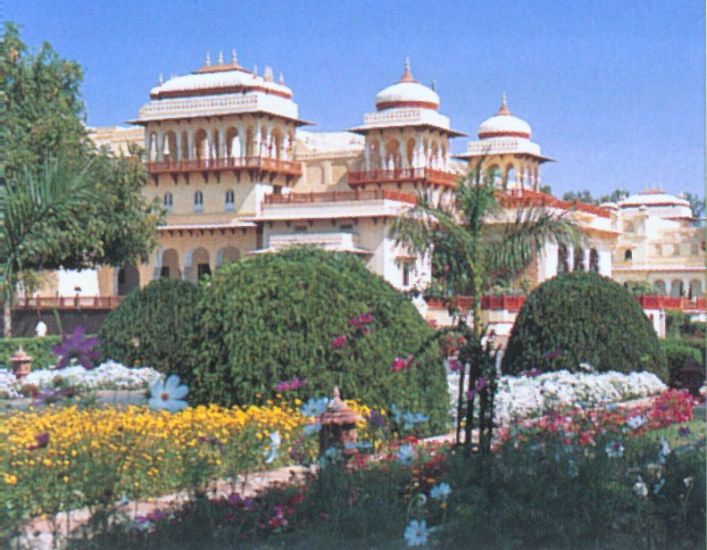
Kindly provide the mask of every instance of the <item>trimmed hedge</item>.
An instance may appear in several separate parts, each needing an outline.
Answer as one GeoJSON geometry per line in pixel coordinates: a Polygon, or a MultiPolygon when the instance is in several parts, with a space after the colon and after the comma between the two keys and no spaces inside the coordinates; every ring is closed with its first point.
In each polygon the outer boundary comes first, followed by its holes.
{"type": "Polygon", "coordinates": [[[0,362],[1,368],[5,368],[11,371],[10,357],[17,351],[20,346],[33,358],[32,369],[37,370],[49,367],[55,365],[57,361],[57,357],[52,353],[51,349],[61,342],[61,337],[57,335],[49,335],[42,337],[22,337],[6,339],[0,339],[0,362]]]}
{"type": "Polygon", "coordinates": [[[219,269],[204,288],[201,302],[202,336],[191,396],[197,402],[227,405],[260,404],[274,397],[277,383],[297,377],[307,379],[306,387],[283,395],[289,399],[306,399],[312,396],[331,395],[334,384],[340,384],[343,398],[357,399],[371,407],[387,409],[395,402],[401,409],[429,414],[431,429],[442,429],[447,423],[448,400],[445,374],[439,346],[434,342],[420,353],[412,367],[402,372],[392,373],[390,368],[395,358],[414,353],[434,334],[410,300],[368,269],[355,256],[307,248],[294,248],[277,254],[262,255],[226,265],[219,269]],[[375,318],[367,334],[355,338],[339,350],[333,350],[332,341],[336,336],[355,332],[348,320],[369,311],[375,318]]]}
{"type": "Polygon", "coordinates": [[[199,288],[192,283],[180,280],[159,279],[151,282],[144,288],[133,292],[114,310],[106,318],[99,331],[100,347],[104,359],[112,359],[127,365],[149,366],[163,373],[175,373],[189,380],[193,366],[193,339],[198,330],[198,308],[199,288]]]}
{"type": "Polygon", "coordinates": [[[511,334],[503,363],[504,373],[514,374],[535,368],[545,371],[562,370],[578,371],[580,363],[589,363],[598,371],[629,372],[643,370],[653,372],[667,382],[667,370],[664,356],[651,323],[630,293],[620,285],[610,279],[591,272],[573,272],[563,274],[544,282],[531,293],[518,315],[511,334]]]}
{"type": "Polygon", "coordinates": [[[695,361],[700,364],[703,364],[702,352],[691,345],[679,339],[666,339],[661,342],[661,347],[666,357],[669,374],[669,384],[673,387],[679,387],[680,383],[679,369],[688,361],[695,361]]]}

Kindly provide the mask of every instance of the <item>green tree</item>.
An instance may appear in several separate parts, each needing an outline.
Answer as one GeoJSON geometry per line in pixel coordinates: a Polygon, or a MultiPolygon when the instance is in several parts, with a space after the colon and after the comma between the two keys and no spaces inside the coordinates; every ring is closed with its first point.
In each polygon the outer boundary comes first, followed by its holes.
{"type": "MultiPolygon", "coordinates": [[[[129,262],[146,261],[155,244],[156,227],[162,216],[161,208],[143,197],[140,191],[148,179],[137,148],[132,148],[127,156],[116,157],[104,149],[97,149],[88,137],[84,121],[85,109],[80,94],[82,71],[77,63],[63,59],[45,42],[35,54],[20,40],[18,26],[6,22],[1,42],[0,72],[3,76],[6,112],[4,159],[4,172],[7,189],[3,200],[44,211],[45,215],[35,217],[33,225],[21,224],[21,234],[10,228],[5,229],[5,258],[12,259],[12,266],[5,266],[4,272],[13,276],[5,281],[9,287],[33,271],[92,268],[101,265],[119,266],[129,262]],[[37,203],[40,195],[29,196],[30,190],[39,188],[46,192],[41,196],[59,198],[47,213],[47,205],[37,203]]],[[[12,298],[15,288],[5,290],[5,298],[12,298]]]]}
{"type": "Polygon", "coordinates": [[[700,227],[704,224],[705,210],[705,200],[697,195],[689,192],[685,192],[684,197],[689,203],[694,218],[693,225],[700,227]]]}
{"type": "Polygon", "coordinates": [[[500,280],[510,280],[518,276],[528,265],[548,239],[560,244],[575,243],[580,238],[575,226],[566,216],[535,208],[521,208],[510,218],[501,206],[493,175],[485,175],[477,166],[459,181],[452,197],[431,193],[420,193],[417,205],[394,221],[391,233],[397,243],[418,254],[432,254],[434,271],[443,296],[469,295],[472,299],[473,329],[477,337],[481,337],[481,296],[500,280]]]}

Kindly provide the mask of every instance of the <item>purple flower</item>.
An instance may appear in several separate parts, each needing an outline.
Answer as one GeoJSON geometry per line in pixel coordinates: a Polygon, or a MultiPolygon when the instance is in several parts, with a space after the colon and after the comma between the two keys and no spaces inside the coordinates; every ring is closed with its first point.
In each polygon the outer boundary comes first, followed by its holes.
{"type": "Polygon", "coordinates": [[[553,360],[559,357],[562,353],[562,352],[558,347],[557,349],[547,352],[543,355],[543,358],[549,360],[553,360]]]}
{"type": "Polygon", "coordinates": [[[450,372],[461,372],[463,369],[463,365],[456,359],[450,359],[446,362],[450,372]]]}
{"type": "Polygon", "coordinates": [[[678,430],[678,436],[686,438],[690,436],[692,432],[688,426],[681,426],[678,430]]]}
{"type": "Polygon", "coordinates": [[[369,414],[368,419],[367,418],[369,424],[374,427],[383,428],[385,425],[385,418],[377,409],[372,409],[369,414]]]}
{"type": "Polygon", "coordinates": [[[36,444],[27,447],[28,450],[34,450],[47,447],[49,440],[49,434],[50,433],[46,432],[35,436],[36,444]]]}
{"type": "Polygon", "coordinates": [[[85,327],[77,326],[74,330],[72,336],[62,335],[62,343],[52,348],[52,352],[59,358],[57,365],[58,369],[66,367],[72,359],[76,359],[85,369],[93,369],[93,362],[98,360],[101,354],[95,349],[99,342],[98,338],[84,338],[85,331],[85,327]]]}
{"type": "Polygon", "coordinates": [[[276,392],[283,392],[296,390],[301,388],[305,386],[307,382],[306,379],[302,379],[295,377],[288,381],[282,381],[277,384],[275,388],[276,392]]]}
{"type": "Polygon", "coordinates": [[[347,341],[347,337],[345,335],[341,335],[334,338],[331,343],[332,349],[339,349],[345,346],[347,341]]]}

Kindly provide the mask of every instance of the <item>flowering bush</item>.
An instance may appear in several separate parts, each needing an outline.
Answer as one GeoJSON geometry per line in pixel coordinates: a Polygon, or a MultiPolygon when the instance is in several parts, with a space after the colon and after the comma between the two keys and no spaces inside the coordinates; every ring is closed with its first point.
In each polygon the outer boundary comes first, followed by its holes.
{"type": "Polygon", "coordinates": [[[42,369],[33,371],[27,376],[18,380],[11,371],[0,369],[0,398],[14,399],[23,396],[19,393],[23,386],[30,386],[40,390],[50,389],[58,386],[92,390],[136,390],[145,389],[162,375],[150,367],[136,368],[129,368],[113,361],[108,361],[92,369],[87,369],[82,366],[74,365],[59,369],[42,369]]]}
{"type": "MultiPolygon", "coordinates": [[[[498,378],[498,387],[495,399],[495,420],[500,423],[507,423],[513,419],[537,416],[573,406],[588,407],[597,407],[612,403],[657,395],[668,388],[656,375],[646,372],[638,372],[626,374],[611,371],[603,373],[571,373],[567,371],[558,371],[543,374],[531,373],[524,376],[502,376],[498,378]]],[[[452,407],[456,406],[458,386],[458,375],[450,364],[448,378],[449,391],[452,407]]]]}

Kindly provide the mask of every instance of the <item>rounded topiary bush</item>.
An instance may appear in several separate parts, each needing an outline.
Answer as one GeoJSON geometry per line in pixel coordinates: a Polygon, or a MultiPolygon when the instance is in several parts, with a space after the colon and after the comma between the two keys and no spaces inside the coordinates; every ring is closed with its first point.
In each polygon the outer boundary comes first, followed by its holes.
{"type": "Polygon", "coordinates": [[[702,355],[698,349],[696,349],[689,344],[679,339],[666,339],[661,342],[661,346],[666,357],[667,366],[669,373],[669,384],[673,387],[680,387],[681,383],[680,369],[688,362],[693,361],[699,364],[703,364],[702,355]]]}
{"type": "Polygon", "coordinates": [[[191,395],[198,402],[234,405],[259,404],[275,396],[277,383],[298,377],[308,382],[302,389],[286,392],[283,397],[292,400],[332,394],[333,385],[340,385],[343,399],[356,399],[371,407],[388,409],[395,402],[401,409],[429,414],[431,426],[439,430],[447,420],[448,403],[445,374],[438,345],[433,343],[420,353],[410,368],[400,372],[390,372],[395,358],[415,353],[433,334],[410,300],[378,276],[373,274],[355,256],[307,248],[294,248],[281,253],[257,256],[221,267],[204,287],[201,302],[202,333],[199,358],[191,395]],[[365,334],[350,323],[351,318],[368,313],[373,315],[365,334]],[[347,335],[346,344],[335,350],[332,341],[340,335],[347,335]]]}
{"type": "Polygon", "coordinates": [[[161,372],[178,374],[190,380],[194,357],[194,344],[193,339],[198,330],[198,310],[199,288],[192,283],[180,280],[159,279],[151,282],[144,288],[133,292],[114,310],[106,318],[99,331],[100,346],[103,356],[120,362],[127,365],[149,366],[161,372]]]}
{"type": "Polygon", "coordinates": [[[573,272],[560,275],[541,284],[529,296],[518,315],[511,334],[503,362],[504,373],[514,374],[535,368],[545,371],[565,369],[575,372],[581,363],[588,363],[599,371],[615,370],[621,372],[644,370],[653,372],[667,382],[665,359],[651,323],[631,294],[614,281],[591,272],[573,272]]]}

